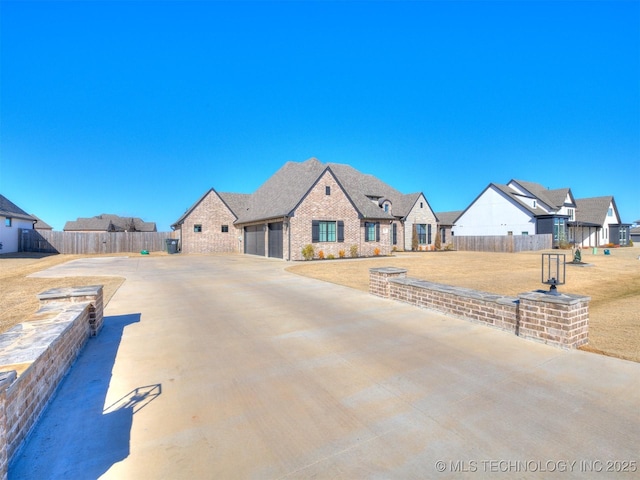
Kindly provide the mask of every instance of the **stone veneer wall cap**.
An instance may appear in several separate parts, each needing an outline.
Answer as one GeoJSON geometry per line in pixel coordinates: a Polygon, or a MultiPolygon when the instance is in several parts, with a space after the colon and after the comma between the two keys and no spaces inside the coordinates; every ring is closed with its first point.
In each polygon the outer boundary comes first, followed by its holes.
{"type": "Polygon", "coordinates": [[[470,289],[432,282],[409,277],[407,278],[390,278],[388,283],[392,283],[423,288],[444,293],[453,294],[461,297],[494,302],[505,305],[511,305],[518,302],[517,298],[470,289]]]}
{"type": "Polygon", "coordinates": [[[94,285],[90,286],[66,287],[53,288],[40,293],[37,296],[39,300],[44,300],[65,297],[76,297],[92,295],[97,295],[98,293],[103,287],[102,285],[94,285]]]}
{"type": "Polygon", "coordinates": [[[542,301],[550,303],[572,305],[582,302],[591,300],[592,297],[574,294],[565,294],[555,295],[549,294],[545,291],[539,291],[527,292],[518,294],[518,298],[536,301],[542,301]]]}
{"type": "Polygon", "coordinates": [[[400,268],[396,267],[373,267],[375,268],[370,268],[370,272],[375,272],[391,274],[398,273],[406,273],[407,269],[400,268]]]}
{"type": "Polygon", "coordinates": [[[13,383],[16,379],[17,378],[17,374],[15,370],[12,370],[8,371],[0,372],[0,389],[3,389],[7,387],[13,383]]]}

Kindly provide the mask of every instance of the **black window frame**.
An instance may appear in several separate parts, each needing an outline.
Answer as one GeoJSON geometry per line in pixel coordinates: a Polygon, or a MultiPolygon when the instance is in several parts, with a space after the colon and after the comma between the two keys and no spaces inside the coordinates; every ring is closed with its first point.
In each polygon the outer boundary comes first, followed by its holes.
{"type": "Polygon", "coordinates": [[[344,243],[344,222],[339,220],[312,220],[312,243],[344,243]],[[329,225],[330,224],[334,224],[335,228],[334,232],[335,238],[334,240],[328,240],[329,228],[326,232],[327,237],[325,239],[321,239],[322,233],[321,224],[329,225]]]}
{"type": "Polygon", "coordinates": [[[195,233],[202,233],[202,224],[194,224],[193,231],[195,233]]]}
{"type": "Polygon", "coordinates": [[[365,222],[364,226],[365,230],[364,235],[364,242],[380,242],[380,222],[365,222]],[[373,236],[371,232],[373,226],[373,236]]]}
{"type": "Polygon", "coordinates": [[[421,224],[417,223],[416,226],[416,233],[418,240],[418,244],[421,245],[427,245],[427,224],[421,224]],[[421,232],[422,228],[424,230],[421,232]]]}
{"type": "Polygon", "coordinates": [[[229,226],[227,225],[221,225],[221,232],[224,233],[228,233],[229,231],[229,226]]]}

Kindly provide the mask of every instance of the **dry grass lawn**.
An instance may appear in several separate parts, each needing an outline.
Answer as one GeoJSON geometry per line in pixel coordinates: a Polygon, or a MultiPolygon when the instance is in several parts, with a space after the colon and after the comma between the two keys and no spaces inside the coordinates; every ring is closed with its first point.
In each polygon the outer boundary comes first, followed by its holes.
{"type": "MultiPolygon", "coordinates": [[[[520,293],[547,287],[540,283],[541,269],[541,252],[502,253],[452,252],[403,253],[390,257],[349,260],[331,260],[306,262],[287,268],[291,272],[358,289],[368,292],[368,276],[370,267],[389,266],[406,268],[409,276],[440,283],[470,288],[493,293],[514,296],[520,293]]],[[[596,255],[586,248],[582,253],[582,261],[593,266],[580,266],[566,265],[566,285],[559,287],[559,291],[591,296],[589,345],[582,349],[640,362],[640,258],[640,248],[626,248],[610,249],[612,255],[604,256],[601,247],[596,255]]],[[[571,252],[556,251],[552,253],[565,253],[568,262],[572,260],[571,252]]]]}
{"type": "Polygon", "coordinates": [[[0,334],[16,324],[27,320],[38,310],[39,302],[36,296],[40,292],[53,288],[69,286],[103,285],[103,292],[105,305],[125,280],[121,277],[107,277],[103,276],[52,278],[30,278],[28,275],[68,261],[88,256],[86,255],[50,255],[27,253],[5,254],[0,256],[0,334]]]}
{"type": "MultiPolygon", "coordinates": [[[[505,295],[516,295],[523,292],[545,288],[540,282],[540,251],[514,254],[461,252],[426,252],[422,253],[404,253],[391,257],[364,259],[304,262],[287,268],[291,272],[358,289],[368,291],[369,268],[379,266],[407,267],[409,276],[436,282],[465,287],[505,295]]],[[[583,349],[640,362],[640,248],[611,249],[612,255],[604,256],[601,248],[595,256],[585,249],[583,253],[583,261],[593,265],[587,267],[567,266],[566,285],[559,287],[560,291],[590,296],[590,344],[583,349]]],[[[123,282],[125,278],[100,276],[56,278],[31,278],[27,275],[84,256],[78,255],[5,254],[0,256],[0,333],[29,318],[38,308],[37,293],[55,287],[103,284],[106,304],[123,282]]],[[[566,252],[567,260],[571,260],[570,252],[566,252]]]]}

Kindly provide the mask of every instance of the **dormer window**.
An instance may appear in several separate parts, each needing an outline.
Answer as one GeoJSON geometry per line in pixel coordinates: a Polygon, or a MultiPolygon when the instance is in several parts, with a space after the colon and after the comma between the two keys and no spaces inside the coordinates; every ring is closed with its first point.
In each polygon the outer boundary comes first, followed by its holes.
{"type": "Polygon", "coordinates": [[[326,186],[325,189],[325,195],[330,195],[331,193],[331,188],[330,186],[326,186]]]}
{"type": "Polygon", "coordinates": [[[387,214],[389,211],[389,205],[390,204],[386,203],[384,205],[384,210],[387,214]]]}

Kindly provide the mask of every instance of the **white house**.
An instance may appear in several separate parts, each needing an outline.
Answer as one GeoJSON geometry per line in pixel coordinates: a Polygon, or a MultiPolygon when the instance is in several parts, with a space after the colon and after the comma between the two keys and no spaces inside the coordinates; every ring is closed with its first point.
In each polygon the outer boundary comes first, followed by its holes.
{"type": "Polygon", "coordinates": [[[630,239],[630,224],[625,224],[621,222],[617,207],[613,196],[604,196],[576,200],[577,207],[575,220],[569,223],[569,231],[570,241],[581,247],[596,247],[609,244],[627,246],[630,239]]]}
{"type": "Polygon", "coordinates": [[[23,210],[0,194],[0,254],[11,253],[18,252],[19,242],[19,229],[33,229],[37,219],[23,210]]]}
{"type": "Polygon", "coordinates": [[[550,190],[536,183],[512,179],[508,184],[504,185],[490,183],[481,193],[462,213],[455,222],[452,231],[455,236],[523,235],[542,234],[553,234],[555,244],[568,239],[568,222],[574,220],[576,205],[575,200],[569,188],[550,190]]]}

